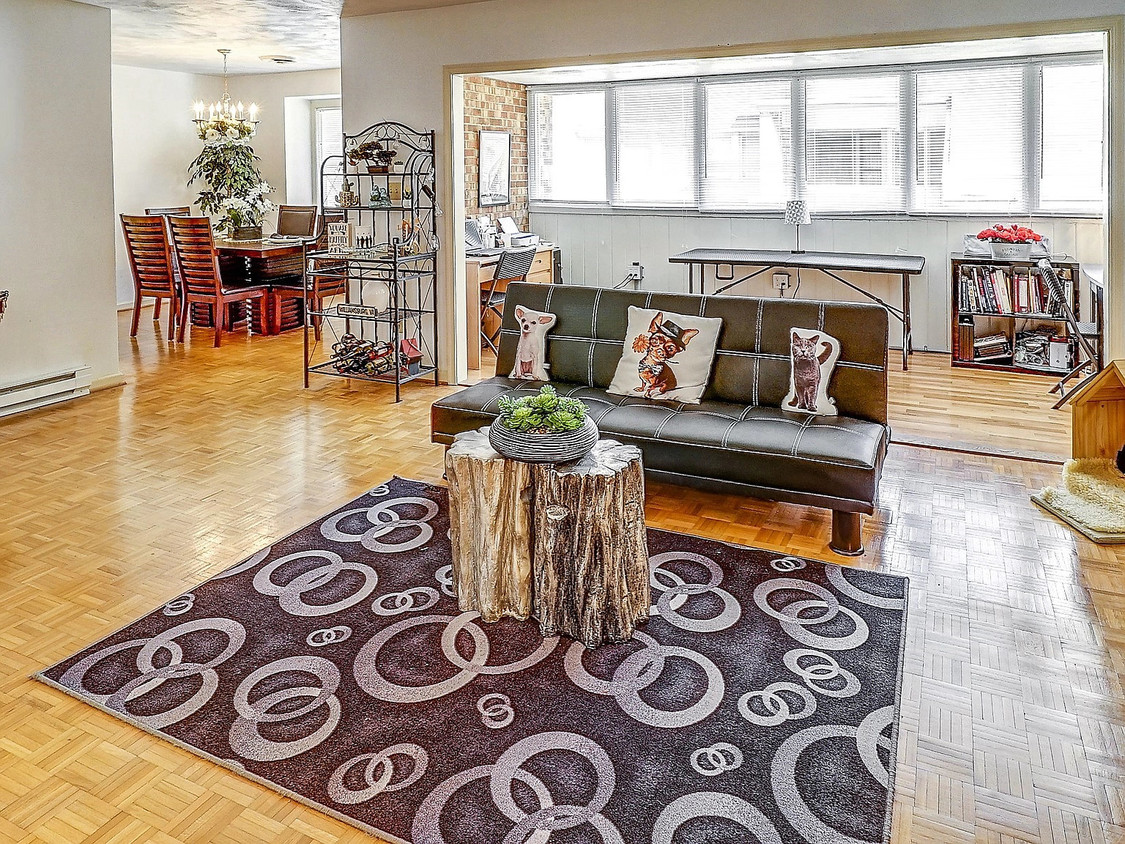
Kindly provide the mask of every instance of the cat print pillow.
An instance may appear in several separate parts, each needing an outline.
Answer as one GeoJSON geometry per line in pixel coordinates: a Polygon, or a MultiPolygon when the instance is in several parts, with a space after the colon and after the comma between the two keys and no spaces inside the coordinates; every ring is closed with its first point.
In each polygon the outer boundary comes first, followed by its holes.
{"type": "Polygon", "coordinates": [[[838,340],[822,331],[799,328],[790,328],[790,389],[782,404],[784,410],[820,415],[835,416],[838,412],[835,401],[828,393],[833,372],[840,353],[840,345],[838,340]]]}
{"type": "Polygon", "coordinates": [[[607,393],[650,399],[679,401],[688,404],[699,404],[707,386],[722,323],[722,319],[701,317],[629,306],[628,325],[621,358],[607,393]]]}

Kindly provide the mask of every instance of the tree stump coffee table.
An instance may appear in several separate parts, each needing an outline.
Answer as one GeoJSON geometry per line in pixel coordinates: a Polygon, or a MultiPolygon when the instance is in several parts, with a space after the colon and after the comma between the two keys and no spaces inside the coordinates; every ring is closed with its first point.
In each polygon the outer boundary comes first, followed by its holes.
{"type": "Polygon", "coordinates": [[[446,477],[449,483],[449,505],[453,579],[460,611],[477,611],[485,622],[493,622],[506,615],[526,621],[532,607],[531,524],[532,464],[507,459],[494,451],[483,429],[459,434],[445,456],[446,477]]]}
{"type": "Polygon", "coordinates": [[[447,453],[454,580],[461,610],[477,610],[486,621],[507,615],[526,619],[529,607],[545,636],[564,634],[592,648],[602,643],[630,639],[637,625],[648,618],[651,604],[646,531],[644,520],[644,483],[640,449],[602,439],[588,455],[577,462],[561,464],[531,464],[503,458],[489,447],[486,429],[459,434],[447,453]]]}

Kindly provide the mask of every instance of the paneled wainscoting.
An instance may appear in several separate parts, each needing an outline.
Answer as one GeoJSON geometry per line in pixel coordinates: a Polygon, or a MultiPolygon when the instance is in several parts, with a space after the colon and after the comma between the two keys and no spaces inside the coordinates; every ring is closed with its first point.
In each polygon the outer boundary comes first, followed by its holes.
{"type": "MultiPolygon", "coordinates": [[[[687,267],[668,263],[669,256],[696,247],[736,247],[789,250],[794,246],[794,229],[778,218],[733,217],[670,212],[662,214],[547,212],[533,208],[530,217],[531,230],[560,246],[566,283],[609,287],[623,279],[631,262],[640,261],[645,267],[645,289],[686,292],[687,267]]],[[[802,247],[807,251],[825,251],[922,254],[927,260],[926,269],[911,284],[914,348],[949,352],[950,308],[949,254],[962,251],[964,234],[973,234],[1004,219],[924,217],[876,219],[822,218],[814,214],[813,224],[802,228],[802,247]]],[[[1052,252],[1067,253],[1083,263],[1103,263],[1102,221],[1092,219],[1040,218],[1018,221],[1051,238],[1052,252]]],[[[835,280],[816,272],[804,271],[800,293],[801,297],[858,300],[863,298],[835,280]]],[[[901,301],[901,279],[896,276],[856,275],[853,281],[896,307],[901,301]]],[[[750,295],[774,295],[769,272],[731,291],[750,295]]],[[[891,320],[891,342],[901,348],[901,327],[891,320]]],[[[1088,291],[1083,287],[1082,308],[1089,314],[1088,291]]],[[[796,285],[796,271],[790,270],[791,284],[796,285]]]]}

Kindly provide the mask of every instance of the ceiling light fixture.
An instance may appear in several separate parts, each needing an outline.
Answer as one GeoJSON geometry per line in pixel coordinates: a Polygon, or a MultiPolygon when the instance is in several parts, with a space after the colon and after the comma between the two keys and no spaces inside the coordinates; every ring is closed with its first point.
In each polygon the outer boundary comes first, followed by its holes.
{"type": "Polygon", "coordinates": [[[205,107],[203,101],[196,101],[193,106],[195,115],[192,121],[197,125],[200,138],[206,140],[215,140],[222,135],[232,140],[252,137],[258,123],[259,106],[251,102],[246,108],[241,101],[233,103],[229,93],[227,59],[231,49],[222,48],[217,50],[223,57],[223,77],[224,91],[221,99],[205,107]]]}

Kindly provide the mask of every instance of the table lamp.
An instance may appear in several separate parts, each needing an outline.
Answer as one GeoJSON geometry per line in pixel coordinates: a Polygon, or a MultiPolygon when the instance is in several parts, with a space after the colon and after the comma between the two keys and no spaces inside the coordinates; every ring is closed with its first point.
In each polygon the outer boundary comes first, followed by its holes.
{"type": "Polygon", "coordinates": [[[796,226],[796,248],[791,251],[794,253],[804,253],[800,246],[800,226],[811,224],[811,219],[807,205],[806,200],[790,200],[786,202],[785,217],[785,224],[796,226]]]}

